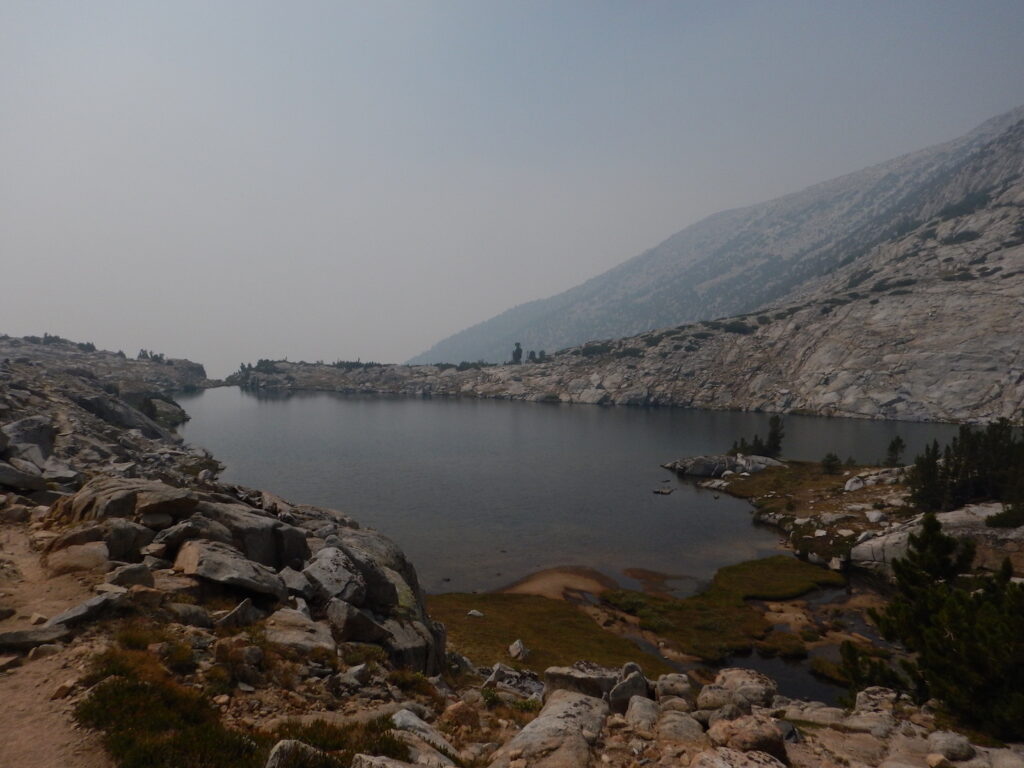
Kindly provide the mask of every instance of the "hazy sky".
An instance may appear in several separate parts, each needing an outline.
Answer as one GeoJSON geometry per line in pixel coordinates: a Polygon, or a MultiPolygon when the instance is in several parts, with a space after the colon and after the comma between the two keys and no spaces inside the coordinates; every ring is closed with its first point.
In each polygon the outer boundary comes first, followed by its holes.
{"type": "Polygon", "coordinates": [[[1024,1],[603,2],[588,0],[407,2],[97,1],[66,3],[0,0],[0,331],[16,335],[54,333],[133,353],[142,346],[203,362],[217,376],[255,358],[403,360],[454,332],[518,303],[556,293],[614,266],[707,214],[773,197],[966,132],[984,119],[1024,103],[1024,1]]]}

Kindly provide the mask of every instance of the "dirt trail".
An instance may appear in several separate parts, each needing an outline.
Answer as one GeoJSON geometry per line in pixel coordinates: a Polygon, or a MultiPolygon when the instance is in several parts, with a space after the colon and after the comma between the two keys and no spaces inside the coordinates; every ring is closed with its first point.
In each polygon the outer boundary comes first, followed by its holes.
{"type": "MultiPolygon", "coordinates": [[[[30,661],[23,656],[21,666],[0,675],[0,767],[51,768],[114,768],[96,734],[77,728],[72,720],[73,698],[50,699],[58,686],[81,675],[79,666],[90,651],[86,645],[79,643],[66,646],[55,655],[30,661]]],[[[21,576],[12,577],[9,567],[0,571],[0,588],[4,604],[16,609],[16,615],[0,623],[0,631],[29,628],[31,615],[37,613],[49,617],[92,596],[88,582],[70,575],[48,579],[38,560],[38,555],[30,549],[25,526],[3,525],[0,529],[0,558],[14,564],[21,576]]]]}

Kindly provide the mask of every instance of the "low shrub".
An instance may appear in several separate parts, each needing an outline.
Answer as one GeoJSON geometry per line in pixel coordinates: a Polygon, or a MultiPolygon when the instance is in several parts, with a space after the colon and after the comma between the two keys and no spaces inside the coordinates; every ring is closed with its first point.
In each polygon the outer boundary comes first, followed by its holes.
{"type": "Polygon", "coordinates": [[[183,766],[202,766],[206,768],[262,768],[270,744],[224,728],[215,709],[201,694],[170,682],[157,683],[117,676],[100,683],[76,708],[74,715],[77,722],[86,727],[102,731],[104,744],[119,768],[179,768],[183,766]]]}
{"type": "Polygon", "coordinates": [[[411,758],[408,746],[394,735],[390,717],[384,716],[365,722],[340,726],[317,720],[308,724],[286,723],[274,732],[275,739],[294,739],[324,751],[334,753],[328,758],[331,762],[323,764],[325,768],[332,766],[349,766],[355,754],[367,754],[386,757],[408,762],[411,758]]]}

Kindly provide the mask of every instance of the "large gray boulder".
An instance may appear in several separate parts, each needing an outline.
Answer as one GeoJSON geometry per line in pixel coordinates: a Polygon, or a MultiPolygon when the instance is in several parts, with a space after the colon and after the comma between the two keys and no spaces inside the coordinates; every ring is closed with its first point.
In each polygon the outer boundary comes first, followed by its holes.
{"type": "Polygon", "coordinates": [[[716,746],[726,747],[743,752],[758,751],[769,754],[783,761],[787,759],[783,733],[771,718],[761,715],[748,715],[732,720],[719,720],[711,725],[708,730],[708,736],[716,746]]]}
{"type": "Polygon", "coordinates": [[[181,442],[181,438],[176,436],[136,409],[124,402],[104,395],[96,394],[89,395],[72,395],[74,402],[85,410],[110,424],[126,429],[137,429],[147,438],[171,442],[181,442]]]}
{"type": "Polygon", "coordinates": [[[118,519],[111,519],[103,522],[100,527],[104,532],[103,539],[107,544],[111,559],[125,561],[136,561],[140,559],[141,549],[153,541],[154,532],[146,527],[128,520],[118,519]]]}
{"type": "Polygon", "coordinates": [[[544,673],[545,689],[545,698],[560,690],[573,691],[596,698],[605,698],[618,683],[619,671],[583,662],[578,662],[571,667],[551,667],[546,669],[544,673]]]}
{"type": "Polygon", "coordinates": [[[442,734],[409,709],[402,709],[392,715],[392,722],[395,729],[412,733],[443,753],[454,754],[459,753],[442,734]]]}
{"type": "Polygon", "coordinates": [[[394,665],[421,671],[428,675],[438,674],[442,671],[443,639],[439,641],[434,630],[422,621],[417,620],[389,618],[379,623],[386,634],[380,643],[388,653],[389,658],[394,665]]]}
{"type": "Polygon", "coordinates": [[[318,650],[333,654],[336,650],[336,644],[327,625],[323,623],[316,622],[297,610],[283,607],[267,618],[265,626],[266,638],[269,642],[289,648],[305,656],[318,650]]]}
{"type": "Polygon", "coordinates": [[[45,466],[45,462],[53,453],[56,430],[48,416],[37,415],[6,424],[0,429],[3,433],[8,444],[6,449],[9,455],[14,455],[31,462],[41,469],[45,466]]]}
{"type": "Polygon", "coordinates": [[[514,760],[525,760],[525,764],[534,768],[574,768],[591,764],[592,747],[601,731],[609,713],[607,704],[602,700],[569,690],[558,690],[553,692],[538,716],[528,724],[496,753],[491,763],[491,768],[510,768],[514,760]]]}
{"type": "Polygon", "coordinates": [[[327,758],[325,753],[300,741],[291,739],[278,741],[272,748],[264,768],[294,768],[298,766],[317,765],[324,763],[327,758]]]}
{"type": "Polygon", "coordinates": [[[75,494],[62,498],[51,511],[48,520],[63,525],[109,518],[127,518],[140,517],[144,514],[165,513],[175,520],[190,516],[197,502],[190,491],[173,487],[159,481],[133,478],[99,477],[88,482],[75,494]]]}
{"type": "Polygon", "coordinates": [[[275,569],[285,566],[300,567],[310,553],[305,532],[298,528],[286,524],[264,512],[243,504],[202,501],[196,506],[196,514],[219,523],[230,531],[235,544],[252,560],[275,569]]]}
{"type": "Polygon", "coordinates": [[[128,599],[126,593],[119,592],[101,594],[64,611],[48,620],[44,627],[72,627],[93,621],[110,614],[125,606],[128,599]]]}
{"type": "Polygon", "coordinates": [[[655,681],[654,686],[656,697],[659,700],[670,697],[677,697],[689,700],[692,700],[694,696],[694,690],[688,676],[684,673],[670,673],[662,675],[655,681]]]}
{"type": "Polygon", "coordinates": [[[335,547],[325,547],[319,551],[302,571],[312,586],[315,600],[321,603],[326,603],[335,598],[357,606],[363,605],[366,595],[366,584],[361,570],[353,559],[342,549],[335,547]]]}
{"type": "Polygon", "coordinates": [[[64,639],[70,634],[70,630],[63,625],[37,627],[30,629],[4,632],[0,632],[0,652],[26,652],[38,646],[56,642],[64,639]]]}
{"type": "Polygon", "coordinates": [[[635,696],[630,699],[625,715],[626,721],[634,728],[645,731],[652,731],[659,719],[660,709],[657,703],[643,696],[635,696]]]}
{"type": "Polygon", "coordinates": [[[975,750],[967,738],[961,734],[951,731],[938,730],[928,735],[928,747],[931,752],[938,753],[950,760],[957,761],[969,760],[974,756],[975,750]]]}
{"type": "Polygon", "coordinates": [[[287,590],[279,577],[267,567],[249,560],[238,550],[230,545],[206,540],[191,540],[181,546],[173,567],[182,573],[227,586],[236,587],[250,592],[269,596],[282,601],[287,597],[287,590]]]}
{"type": "Polygon", "coordinates": [[[397,607],[408,610],[419,610],[422,599],[416,572],[403,553],[393,541],[376,531],[359,529],[339,528],[340,546],[356,566],[366,586],[366,605],[374,611],[386,613],[397,607]]]}
{"type": "Polygon", "coordinates": [[[672,710],[662,712],[657,724],[657,732],[658,740],[662,742],[683,743],[691,743],[703,745],[710,743],[705,734],[703,726],[691,714],[672,710]]]}
{"type": "Polygon", "coordinates": [[[65,549],[94,542],[103,542],[107,549],[107,557],[113,560],[133,562],[140,560],[140,551],[153,540],[154,533],[146,527],[121,518],[112,518],[96,522],[88,522],[69,529],[48,543],[45,550],[50,557],[55,553],[65,549]]]}
{"type": "Polygon", "coordinates": [[[31,474],[20,469],[5,461],[0,461],[0,485],[19,491],[39,491],[47,489],[46,482],[42,476],[37,474],[31,474]]]}
{"type": "MultiPolygon", "coordinates": [[[[1004,558],[1009,557],[1012,566],[1016,572],[1024,571],[1024,527],[1012,528],[989,527],[986,522],[989,517],[1002,511],[1003,507],[1000,503],[970,504],[960,509],[936,514],[945,534],[962,539],[968,539],[974,542],[975,554],[974,566],[991,570],[998,570],[1004,558]]],[[[858,543],[850,552],[850,565],[892,579],[892,564],[895,559],[905,557],[909,547],[909,536],[921,530],[921,515],[892,526],[883,533],[858,543]]]]}
{"type": "Polygon", "coordinates": [[[649,683],[641,671],[632,671],[613,687],[608,695],[608,702],[612,712],[620,714],[625,713],[630,704],[631,699],[635,697],[642,697],[649,698],[649,683]]]}
{"type": "Polygon", "coordinates": [[[157,533],[154,538],[152,544],[164,547],[164,556],[173,556],[184,542],[193,539],[204,539],[228,544],[232,544],[232,534],[225,526],[216,521],[197,514],[157,533]]]}
{"type": "Polygon", "coordinates": [[[325,612],[326,618],[337,640],[341,642],[350,641],[368,643],[377,643],[389,636],[389,632],[367,613],[350,604],[338,599],[331,599],[327,604],[325,612]]]}
{"type": "Polygon", "coordinates": [[[745,702],[748,706],[770,706],[778,690],[776,682],[769,677],[757,671],[743,668],[724,668],[717,673],[714,684],[729,692],[734,703],[739,704],[745,702]]]}

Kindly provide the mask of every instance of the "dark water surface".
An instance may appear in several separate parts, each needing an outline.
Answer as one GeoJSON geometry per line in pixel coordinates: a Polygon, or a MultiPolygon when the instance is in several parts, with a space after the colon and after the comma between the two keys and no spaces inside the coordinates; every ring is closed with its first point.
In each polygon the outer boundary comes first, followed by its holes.
{"type": "MultiPolygon", "coordinates": [[[[748,504],[724,495],[718,498],[670,475],[658,465],[684,455],[725,451],[736,437],[767,433],[767,415],[678,409],[609,408],[496,401],[343,396],[323,392],[259,397],[231,387],[178,398],[193,419],[182,430],[185,440],[206,447],[227,465],[224,480],[270,490],[292,501],[335,507],[394,538],[413,561],[427,592],[490,590],[542,569],[563,565],[587,566],[603,572],[626,586],[637,586],[622,571],[637,567],[679,575],[670,585],[680,594],[690,593],[722,566],[776,552],[778,534],[752,526],[748,504]],[[670,496],[651,493],[665,484],[676,489],[670,496]]],[[[949,438],[952,426],[787,416],[784,454],[795,459],[819,459],[829,450],[866,462],[877,460],[897,433],[907,442],[909,457],[933,437],[949,438]]]]}

